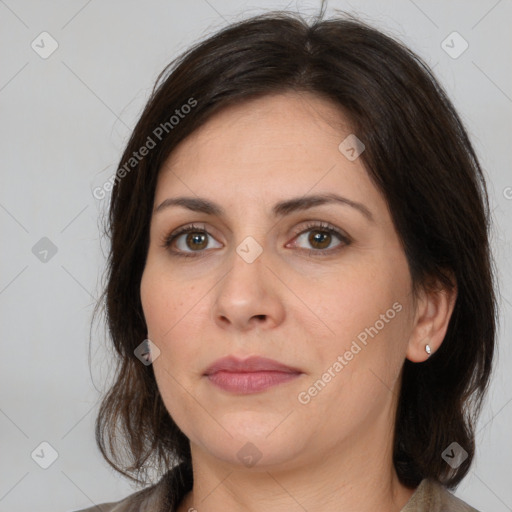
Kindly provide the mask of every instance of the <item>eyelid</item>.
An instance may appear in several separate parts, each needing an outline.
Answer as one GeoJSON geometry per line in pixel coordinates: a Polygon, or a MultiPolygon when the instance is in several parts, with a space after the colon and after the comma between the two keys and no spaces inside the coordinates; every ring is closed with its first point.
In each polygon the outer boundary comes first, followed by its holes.
{"type": "Polygon", "coordinates": [[[294,229],[294,237],[295,237],[308,231],[316,229],[320,231],[326,231],[339,237],[343,241],[349,243],[353,242],[351,238],[346,232],[339,228],[327,222],[323,221],[304,221],[308,224],[301,224],[301,226],[294,229]]]}

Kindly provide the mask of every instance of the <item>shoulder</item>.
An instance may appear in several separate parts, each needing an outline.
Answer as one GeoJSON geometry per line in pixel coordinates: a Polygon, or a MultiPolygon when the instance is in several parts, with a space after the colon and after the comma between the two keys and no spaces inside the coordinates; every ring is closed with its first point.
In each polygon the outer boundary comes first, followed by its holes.
{"type": "Polygon", "coordinates": [[[445,487],[437,481],[430,479],[424,479],[409,500],[401,512],[480,512],[468,504],[454,495],[445,487]]]}
{"type": "Polygon", "coordinates": [[[133,493],[119,501],[103,503],[91,506],[85,509],[81,509],[74,512],[142,512],[148,510],[160,510],[164,495],[162,481],[145,489],[133,493]]]}
{"type": "Polygon", "coordinates": [[[188,462],[183,462],[165,473],[158,482],[146,488],[133,493],[119,501],[102,503],[88,508],[79,510],[74,512],[145,512],[150,510],[152,512],[167,512],[176,510],[177,505],[186,493],[192,488],[193,480],[193,475],[192,468],[188,462]]]}

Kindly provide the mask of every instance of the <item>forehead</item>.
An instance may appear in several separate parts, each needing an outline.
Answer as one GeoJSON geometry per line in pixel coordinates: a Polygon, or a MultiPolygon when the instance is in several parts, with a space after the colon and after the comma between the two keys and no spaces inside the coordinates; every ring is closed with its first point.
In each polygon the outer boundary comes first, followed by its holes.
{"type": "Polygon", "coordinates": [[[270,204],[284,198],[312,193],[336,192],[349,196],[356,201],[366,200],[384,206],[382,198],[370,180],[361,159],[349,161],[339,149],[339,144],[352,132],[349,121],[340,108],[327,99],[304,93],[283,93],[263,97],[227,107],[218,112],[177,146],[160,170],[155,198],[155,204],[172,195],[184,194],[206,196],[232,203],[250,201],[254,204],[270,204]]]}
{"type": "Polygon", "coordinates": [[[214,173],[217,177],[230,168],[243,171],[246,179],[250,179],[250,170],[257,171],[261,179],[267,171],[275,171],[275,164],[288,161],[293,167],[287,170],[295,175],[305,168],[323,167],[328,159],[334,164],[342,157],[337,146],[350,131],[350,126],[346,118],[335,104],[325,99],[306,93],[283,93],[262,97],[226,107],[213,116],[178,145],[163,165],[160,171],[161,176],[170,170],[179,174],[186,169],[187,174],[190,179],[200,170],[203,177],[207,173],[214,173]],[[323,155],[322,161],[318,162],[319,153],[323,155]]]}

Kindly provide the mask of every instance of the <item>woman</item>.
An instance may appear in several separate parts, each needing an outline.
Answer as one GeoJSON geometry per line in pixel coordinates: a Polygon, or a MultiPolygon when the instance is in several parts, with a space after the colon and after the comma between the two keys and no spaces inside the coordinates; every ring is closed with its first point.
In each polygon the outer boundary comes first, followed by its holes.
{"type": "Polygon", "coordinates": [[[450,493],[467,474],[475,454],[474,427],[491,374],[495,337],[496,309],[493,269],[488,240],[488,200],[483,174],[465,130],[450,101],[422,61],[403,45],[353,19],[316,20],[311,26],[295,15],[271,13],[234,24],[191,49],[160,77],[122,157],[111,198],[109,223],[112,242],[105,295],[110,333],[120,361],[116,381],[103,402],[96,425],[97,442],[106,460],[120,473],[142,483],[141,473],[152,469],[161,477],[159,482],[116,503],[101,505],[107,511],[323,510],[438,511],[475,510],[450,493]]]}

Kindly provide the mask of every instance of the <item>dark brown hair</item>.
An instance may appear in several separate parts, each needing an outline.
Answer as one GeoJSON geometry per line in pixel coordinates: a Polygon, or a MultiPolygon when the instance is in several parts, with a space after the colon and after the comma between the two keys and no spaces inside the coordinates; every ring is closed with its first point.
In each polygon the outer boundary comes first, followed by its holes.
{"type": "Polygon", "coordinates": [[[401,483],[413,487],[428,476],[453,489],[467,474],[475,453],[474,429],[491,374],[497,324],[494,270],[489,247],[489,205],[484,177],[467,134],[455,109],[425,63],[401,43],[348,15],[306,22],[300,15],[281,11],[267,13],[233,24],[197,44],[171,63],[162,73],[123,153],[112,191],[107,230],[111,241],[104,295],[110,336],[118,357],[115,381],[103,400],[96,422],[96,440],[104,458],[117,470],[134,481],[142,468],[151,465],[161,473],[182,461],[191,461],[189,441],[169,416],[158,390],[152,367],[141,364],[133,351],[146,337],[147,329],[141,306],[140,284],[149,244],[149,233],[157,176],[162,165],[176,146],[223,107],[270,94],[292,91],[310,93],[330,100],[348,116],[355,134],[367,147],[361,157],[371,179],[386,199],[409,264],[415,292],[433,281],[452,287],[451,274],[457,282],[457,298],[444,342],[432,357],[419,365],[405,359],[396,418],[393,461],[401,483]],[[443,460],[442,453],[454,440],[468,452],[468,458],[455,470],[443,460]],[[141,147],[152,147],[141,156],[141,147]]]}

